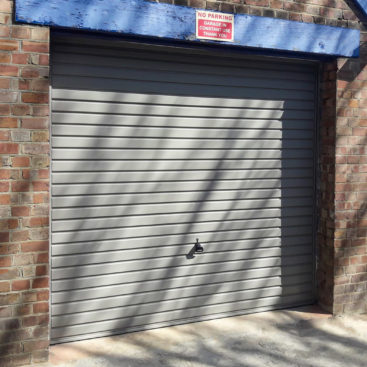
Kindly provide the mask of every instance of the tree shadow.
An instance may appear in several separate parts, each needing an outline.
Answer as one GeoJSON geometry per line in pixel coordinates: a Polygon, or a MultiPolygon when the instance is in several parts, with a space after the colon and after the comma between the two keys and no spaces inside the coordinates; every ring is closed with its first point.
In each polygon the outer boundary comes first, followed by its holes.
{"type": "MultiPolygon", "coordinates": [[[[183,228],[177,233],[181,239],[173,239],[173,242],[166,242],[172,238],[170,236],[162,236],[163,238],[155,238],[157,241],[153,251],[159,252],[163,247],[165,251],[171,251],[173,257],[172,263],[165,267],[165,270],[159,272],[159,275],[152,279],[151,274],[144,273],[144,270],[138,269],[135,274],[139,283],[157,281],[162,290],[168,290],[172,285],[169,284],[175,276],[172,275],[172,269],[177,265],[177,258],[180,258],[187,252],[180,250],[175,253],[174,247],[179,243],[188,247],[192,246],[197,235],[204,232],[198,229],[197,223],[206,223],[206,220],[202,218],[203,214],[207,210],[207,205],[211,205],[214,200],[210,200],[210,193],[221,190],[217,186],[219,182],[228,178],[222,179],[223,172],[221,172],[222,167],[225,167],[228,160],[234,159],[228,155],[231,153],[229,147],[223,149],[223,155],[219,158],[216,167],[212,168],[215,173],[211,177],[202,180],[204,183],[203,186],[196,190],[199,197],[195,197],[195,205],[185,209],[182,212],[191,216],[191,219],[183,223],[183,228]],[[168,279],[168,284],[162,285],[168,279]]],[[[81,193],[72,204],[72,207],[77,219],[82,219],[79,228],[74,228],[70,232],[73,232],[73,243],[75,247],[80,245],[78,249],[71,251],[70,258],[80,254],[80,262],[82,261],[82,254],[90,250],[85,251],[85,247],[93,248],[96,254],[94,258],[89,258],[87,261],[89,264],[101,263],[101,270],[104,266],[105,270],[102,271],[101,274],[103,274],[103,271],[118,274],[117,267],[125,266],[130,261],[135,258],[133,256],[128,260],[116,260],[116,264],[107,263],[100,260],[101,252],[114,251],[125,231],[134,231],[133,227],[139,227],[128,222],[129,225],[124,225],[123,231],[115,232],[111,228],[115,227],[108,227],[105,224],[97,230],[82,215],[90,213],[91,217],[102,223],[102,215],[97,212],[103,209],[101,204],[96,205],[99,196],[101,195],[100,186],[95,192],[81,193]],[[79,241],[77,234],[74,233],[78,231],[92,233],[90,241],[79,241]],[[94,205],[90,205],[90,211],[85,210],[82,214],[77,214],[79,209],[86,205],[84,200],[95,200],[94,205]],[[107,237],[101,239],[98,236],[102,231],[108,233],[107,237]],[[97,214],[91,214],[96,210],[97,214]]],[[[233,230],[238,230],[238,234],[243,237],[245,233],[235,226],[235,217],[231,217],[231,213],[243,213],[246,209],[240,208],[234,204],[238,202],[250,199],[242,196],[238,192],[228,207],[225,207],[225,210],[210,209],[217,212],[224,212],[218,215],[223,215],[217,220],[217,229],[208,232],[208,239],[204,241],[205,245],[213,246],[212,254],[220,254],[220,260],[213,261],[213,268],[211,268],[211,276],[214,278],[216,274],[214,266],[218,266],[219,263],[232,262],[236,251],[242,251],[243,249],[236,248],[234,251],[233,248],[229,250],[221,248],[223,242],[231,245],[235,241],[230,235],[233,230]],[[218,237],[219,232],[222,237],[218,237]],[[231,226],[228,222],[232,222],[231,226]]],[[[147,213],[147,207],[143,211],[139,211],[146,202],[142,201],[139,204],[135,197],[138,195],[147,194],[151,196],[152,201],[155,193],[160,193],[163,190],[159,184],[155,184],[162,179],[162,176],[169,174],[164,170],[151,183],[153,183],[146,191],[135,191],[138,189],[131,187],[136,184],[136,181],[131,180],[124,183],[124,187],[129,187],[125,191],[121,189],[120,183],[124,180],[118,179],[118,172],[112,172],[112,174],[103,174],[111,180],[120,180],[118,184],[113,186],[113,190],[118,190],[113,192],[108,192],[103,194],[112,197],[113,194],[119,194],[121,203],[113,203],[108,207],[111,208],[111,214],[114,211],[113,217],[120,219],[123,218],[124,221],[128,221],[127,218],[134,216],[137,218],[147,213]],[[129,195],[123,195],[123,191],[129,195]],[[124,206],[123,211],[121,211],[121,207],[124,206]]],[[[354,211],[346,226],[340,222],[335,224],[345,233],[342,235],[342,240],[345,241],[342,250],[338,250],[336,255],[336,261],[340,256],[342,258],[350,255],[354,249],[346,249],[352,247],[353,238],[357,238],[357,241],[364,238],[364,232],[358,230],[365,217],[366,205],[364,199],[359,198],[358,211],[354,211]]],[[[263,237],[259,237],[258,235],[250,238],[240,238],[251,246],[249,247],[250,251],[246,253],[246,259],[238,259],[238,267],[236,267],[232,274],[226,274],[231,276],[231,280],[239,270],[244,277],[249,277],[249,279],[257,278],[251,276],[250,272],[242,270],[251,264],[257,268],[261,267],[261,256],[258,250],[262,248],[268,248],[263,237]]],[[[92,273],[84,273],[83,267],[79,263],[75,265],[75,270],[71,269],[70,265],[66,271],[69,274],[65,275],[65,279],[69,279],[69,283],[64,283],[65,289],[70,289],[73,283],[75,287],[75,277],[78,276],[85,279],[85,283],[81,284],[80,288],[94,288],[90,286],[92,273]]],[[[214,358],[221,358],[217,355],[216,357],[217,348],[208,347],[207,345],[199,343],[187,357],[187,362],[196,361],[198,357],[194,357],[203,351],[214,358]]],[[[217,280],[213,284],[215,291],[206,295],[202,293],[202,288],[199,287],[193,294],[194,297],[204,296],[207,302],[218,293],[226,293],[222,291],[223,283],[225,285],[225,282],[217,280]]],[[[147,239],[144,236],[132,235],[126,236],[131,247],[131,250],[141,250],[145,252],[150,250],[140,242],[147,239]]],[[[353,78],[357,72],[351,71],[356,69],[350,65],[358,63],[361,71],[365,65],[359,61],[348,61],[342,69],[346,81],[353,82],[353,78]]],[[[284,267],[278,266],[282,264],[276,263],[276,261],[265,276],[267,280],[281,277],[285,273],[284,267]]],[[[290,357],[288,358],[277,351],[268,353],[272,360],[278,360],[279,363],[290,364],[293,363],[290,357]]],[[[196,264],[197,266],[187,266],[181,274],[175,278],[185,277],[185,279],[189,279],[189,275],[195,275],[194,268],[200,269],[200,262],[196,264]]],[[[339,346],[349,343],[345,338],[335,337],[327,333],[322,334],[323,338],[330,338],[339,346]]],[[[159,149],[172,149],[172,146],[164,148],[164,144],[170,140],[169,131],[164,140],[159,143],[163,145],[156,150],[156,156],[150,157],[151,161],[159,159],[159,149]]],[[[364,344],[358,345],[357,354],[352,358],[352,363],[360,363],[359,356],[363,355],[363,348],[367,347],[364,344]]],[[[129,296],[131,305],[135,307],[135,312],[139,312],[141,305],[137,303],[140,298],[137,298],[136,294],[129,296]]],[[[100,141],[92,141],[90,148],[104,150],[106,148],[100,141]]],[[[351,199],[354,194],[353,182],[356,182],[352,175],[347,179],[347,185],[351,182],[351,190],[349,191],[349,199],[351,199]]],[[[239,365],[255,365],[250,362],[244,362],[236,359],[230,360],[231,366],[239,365]]],[[[271,192],[267,194],[270,196],[265,199],[260,199],[262,205],[280,195],[271,192]]],[[[171,365],[174,365],[177,358],[182,358],[182,353],[172,353],[170,358],[172,358],[171,365]]],[[[104,183],[101,181],[101,170],[96,174],[91,181],[94,183],[104,183]]],[[[264,353],[257,346],[249,346],[251,353],[264,353]]],[[[73,311],[71,304],[65,305],[64,314],[71,314],[73,311]]],[[[144,101],[147,102],[146,110],[151,110],[151,105],[158,102],[154,100],[154,97],[150,101],[144,101]]],[[[118,283],[122,281],[116,278],[114,281],[109,280],[109,285],[119,287],[118,283]]],[[[187,167],[188,161],[181,163],[180,170],[190,170],[187,167]]],[[[253,218],[246,218],[250,223],[256,223],[254,220],[259,219],[256,217],[256,209],[253,218]]],[[[227,138],[233,142],[238,139],[233,137],[229,131],[226,132],[228,135],[227,138]]],[[[150,262],[157,257],[153,254],[144,257],[150,262]]],[[[269,223],[268,229],[275,231],[278,226],[269,223]]],[[[245,344],[237,344],[240,350],[246,350],[247,346],[245,344]]],[[[364,138],[358,140],[358,145],[363,146],[366,142],[364,138]]],[[[133,140],[140,134],[136,131],[130,134],[133,140]]],[[[250,177],[237,178],[234,180],[248,180],[250,181],[254,179],[250,177]]],[[[343,357],[337,349],[334,354],[340,358],[339,360],[343,360],[343,357]]],[[[73,292],[65,292],[70,294],[70,300],[77,301],[77,298],[73,298],[73,292]]],[[[157,348],[158,355],[165,355],[164,349],[161,350],[157,348]]],[[[90,175],[87,181],[80,180],[81,185],[90,182],[90,175]]],[[[120,361],[125,363],[133,362],[133,360],[124,359],[120,361]]],[[[180,190],[176,189],[171,191],[176,195],[178,191],[185,191],[182,188],[180,190]]],[[[98,287],[103,289],[107,284],[99,283],[98,287]]],[[[226,343],[221,346],[224,351],[229,346],[226,343]]],[[[135,121],[135,123],[144,126],[144,121],[135,121]]],[[[361,154],[358,147],[354,147],[356,154],[361,154]]],[[[107,115],[113,115],[114,111],[105,111],[107,115]]],[[[252,137],[253,139],[260,138],[261,133],[252,137]]],[[[198,146],[191,149],[196,153],[199,148],[198,146]]],[[[96,163],[96,159],[91,159],[92,164],[96,163]]],[[[78,176],[83,177],[83,173],[78,172],[78,176]]],[[[234,340],[229,341],[228,344],[236,343],[234,340]]],[[[205,149],[210,148],[204,145],[200,147],[205,149]]],[[[151,346],[142,344],[146,348],[151,348],[151,346]]],[[[256,167],[247,167],[256,171],[256,167]]],[[[89,298],[86,300],[86,304],[91,302],[89,298]]],[[[199,269],[196,274],[203,274],[199,269]]],[[[256,297],[261,296],[261,292],[256,294],[256,297]]],[[[284,324],[286,330],[290,325],[284,324]]],[[[214,361],[213,365],[221,365],[214,361]]],[[[350,89],[356,89],[347,87],[348,94],[350,89]]],[[[60,246],[67,242],[60,242],[60,246]]],[[[338,359],[336,359],[332,362],[337,363],[338,359]]],[[[284,191],[282,191],[281,198],[286,199],[282,196],[284,191]]],[[[108,216],[110,222],[112,215],[108,216]]],[[[285,188],[281,184],[281,190],[285,188]]],[[[123,296],[124,292],[119,290],[123,296]]],[[[166,214],[165,211],[159,214],[166,214]]],[[[90,292],[90,289],[87,289],[86,292],[90,292]]],[[[129,322],[125,325],[128,328],[129,322]]],[[[142,184],[146,188],[146,183],[142,184]]],[[[61,203],[65,198],[61,198],[61,203]]],[[[350,271],[355,271],[354,267],[350,271]]],[[[349,96],[345,95],[347,100],[349,96]]],[[[103,136],[103,130],[100,135],[103,136]]],[[[113,137],[107,135],[110,139],[113,137]]],[[[174,175],[171,181],[174,181],[174,175]]],[[[347,199],[342,201],[351,201],[347,199]]],[[[149,214],[158,214],[155,212],[149,214]]],[[[279,235],[273,237],[282,237],[279,235]]],[[[299,264],[296,264],[296,267],[299,267],[299,264]]],[[[130,322],[133,322],[132,316],[130,322]]],[[[275,181],[278,177],[274,177],[275,181]]],[[[223,362],[225,366],[227,362],[223,362]]],[[[285,255],[285,250],[282,250],[285,255]]],[[[366,273],[362,270],[361,273],[366,273]]],[[[362,299],[359,302],[365,301],[362,299]]],[[[88,89],[87,87],[80,87],[88,89]]],[[[116,150],[119,148],[115,146],[116,150]]],[[[70,142],[72,139],[69,137],[70,142]]],[[[261,177],[258,180],[261,181],[261,177]]],[[[70,196],[70,194],[64,196],[70,196]]]]}
{"type": "Polygon", "coordinates": [[[229,318],[225,319],[179,326],[163,329],[118,336],[99,340],[99,350],[85,342],[70,343],[59,350],[51,348],[52,360],[60,367],[70,366],[59,362],[68,360],[62,354],[63,350],[80,357],[68,359],[73,366],[86,365],[94,366],[102,364],[108,367],[119,366],[205,366],[209,367],[226,366],[250,367],[261,366],[297,366],[301,367],[322,366],[343,366],[347,364],[354,367],[361,367],[365,365],[367,341],[365,325],[367,320],[355,318],[316,318],[306,309],[306,316],[300,316],[296,309],[289,311],[276,311],[265,316],[261,314],[229,318]]]}
{"type": "Polygon", "coordinates": [[[312,302],[312,274],[311,245],[313,212],[308,210],[313,183],[311,122],[314,117],[313,74],[299,72],[298,66],[273,62],[272,67],[277,73],[266,80],[267,67],[252,59],[237,61],[224,57],[219,61],[229,69],[219,69],[198,51],[194,61],[178,53],[172,55],[163,50],[151,51],[149,65],[143,60],[146,50],[109,49],[107,44],[97,48],[67,45],[60,42],[53,71],[53,178],[53,327],[55,341],[71,327],[80,339],[84,322],[90,326],[89,337],[191,321],[312,302]],[[187,259],[187,255],[197,239],[205,246],[204,254],[187,259]],[[274,78],[283,78],[283,88],[274,88],[274,78]],[[86,90],[92,101],[86,105],[81,96],[86,90]],[[214,93],[210,80],[213,71],[217,75],[214,93]],[[95,68],[103,59],[107,67],[102,70],[95,68]],[[294,99],[294,90],[306,101],[294,99]],[[74,151],[84,158],[75,161],[74,151]],[[261,88],[268,88],[265,99],[261,88]],[[304,133],[297,141],[298,129],[304,133]],[[300,82],[305,90],[298,91],[300,82]]]}

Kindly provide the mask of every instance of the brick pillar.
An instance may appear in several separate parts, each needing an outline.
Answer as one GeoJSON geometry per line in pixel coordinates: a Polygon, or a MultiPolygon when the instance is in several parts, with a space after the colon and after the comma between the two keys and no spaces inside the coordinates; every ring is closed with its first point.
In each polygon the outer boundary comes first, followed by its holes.
{"type": "Polygon", "coordinates": [[[367,36],[362,34],[362,56],[357,59],[339,59],[337,63],[325,64],[322,83],[322,114],[320,130],[321,141],[320,164],[320,181],[318,251],[318,298],[320,305],[334,314],[349,313],[367,313],[367,88],[367,54],[363,41],[367,36]]]}
{"type": "Polygon", "coordinates": [[[49,181],[49,33],[48,28],[18,25],[13,24],[13,0],[0,0],[0,161],[1,165],[0,182],[0,210],[1,214],[0,229],[1,244],[0,249],[0,363],[2,367],[23,365],[47,360],[49,340],[48,324],[49,294],[48,261],[49,181]]]}
{"type": "Polygon", "coordinates": [[[318,200],[319,216],[319,220],[317,242],[317,273],[318,301],[321,306],[332,313],[333,305],[334,267],[334,239],[335,225],[334,221],[335,215],[335,141],[336,135],[335,130],[336,108],[336,73],[337,67],[336,62],[331,62],[323,65],[323,70],[321,80],[321,115],[319,132],[320,140],[319,165],[319,195],[318,200]]]}
{"type": "Polygon", "coordinates": [[[363,44],[367,39],[366,34],[362,34],[361,55],[360,59],[343,59],[338,62],[337,91],[336,150],[336,176],[335,183],[336,187],[335,210],[335,269],[334,300],[333,313],[367,313],[367,307],[367,88],[367,53],[363,44]]]}

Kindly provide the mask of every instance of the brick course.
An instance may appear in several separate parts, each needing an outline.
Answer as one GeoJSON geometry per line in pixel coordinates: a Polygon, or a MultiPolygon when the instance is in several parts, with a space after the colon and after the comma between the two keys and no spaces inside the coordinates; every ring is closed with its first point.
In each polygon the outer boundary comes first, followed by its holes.
{"type": "MultiPolygon", "coordinates": [[[[49,109],[48,102],[49,72],[49,28],[16,24],[12,23],[13,0],[0,0],[0,161],[1,165],[0,184],[0,312],[0,366],[18,366],[31,363],[37,364],[46,360],[48,355],[49,293],[48,221],[49,191],[49,109]]],[[[161,0],[163,2],[225,12],[244,13],[321,24],[362,29],[362,56],[358,59],[343,59],[333,62],[323,63],[321,77],[321,100],[319,174],[319,193],[318,197],[319,219],[317,242],[318,264],[317,268],[318,300],[323,307],[334,313],[353,312],[367,312],[367,94],[367,53],[364,44],[367,39],[363,24],[358,21],[358,12],[343,0],[231,0],[227,1],[193,0],[161,0]]]]}
{"type": "Polygon", "coordinates": [[[1,163],[0,188],[1,233],[0,268],[0,366],[16,366],[31,363],[38,363],[47,360],[48,340],[48,294],[49,290],[48,271],[48,238],[40,240],[33,238],[38,236],[37,231],[47,231],[48,221],[48,190],[49,184],[48,163],[40,165],[39,162],[49,162],[48,107],[48,70],[49,30],[45,28],[12,24],[12,1],[0,0],[0,145],[1,163]]]}

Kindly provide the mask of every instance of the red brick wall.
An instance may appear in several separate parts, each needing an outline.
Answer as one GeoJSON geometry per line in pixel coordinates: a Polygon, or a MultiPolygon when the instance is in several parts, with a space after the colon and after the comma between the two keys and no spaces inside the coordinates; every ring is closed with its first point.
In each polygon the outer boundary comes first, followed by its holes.
{"type": "Polygon", "coordinates": [[[12,1],[0,0],[0,162],[1,166],[0,181],[0,241],[0,366],[19,365],[43,361],[47,358],[49,317],[48,316],[49,283],[48,274],[48,231],[49,199],[48,195],[49,181],[49,109],[48,105],[49,69],[49,32],[47,28],[25,26],[12,24],[12,1]]]}
{"type": "MultiPolygon", "coordinates": [[[[337,75],[337,102],[336,109],[337,115],[336,136],[335,197],[335,277],[333,313],[367,313],[367,70],[366,66],[367,56],[363,41],[361,47],[361,57],[356,60],[351,59],[339,60],[337,75]]],[[[362,35],[363,40],[366,35],[362,35]]]]}
{"type": "Polygon", "coordinates": [[[204,0],[158,0],[158,2],[189,6],[197,8],[205,8],[209,10],[218,10],[231,13],[244,13],[259,16],[271,17],[297,21],[321,24],[325,25],[345,27],[358,28],[359,26],[357,17],[344,0],[230,0],[226,1],[204,0]]]}
{"type": "MultiPolygon", "coordinates": [[[[49,289],[48,266],[49,136],[48,78],[49,74],[49,34],[47,28],[12,24],[12,0],[0,0],[0,161],[1,165],[0,182],[0,214],[0,366],[5,367],[41,362],[47,359],[49,314],[48,309],[49,289]]],[[[318,292],[320,305],[333,312],[367,312],[367,70],[367,56],[363,54],[360,59],[325,63],[323,67],[321,89],[322,111],[320,125],[321,150],[319,158],[320,170],[318,252],[318,292]]],[[[228,12],[245,13],[322,24],[356,28],[361,27],[354,11],[349,8],[343,0],[317,0],[297,1],[275,0],[233,0],[224,2],[207,0],[161,0],[167,2],[228,12]]],[[[367,37],[362,35],[362,50],[367,37]]]]}

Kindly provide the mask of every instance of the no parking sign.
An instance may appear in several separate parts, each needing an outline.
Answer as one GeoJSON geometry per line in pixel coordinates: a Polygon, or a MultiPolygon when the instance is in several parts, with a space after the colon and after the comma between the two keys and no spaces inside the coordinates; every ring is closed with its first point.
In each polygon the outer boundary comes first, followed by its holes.
{"type": "Polygon", "coordinates": [[[196,37],[199,39],[206,39],[224,41],[228,41],[232,42],[234,37],[234,14],[227,14],[205,11],[196,11],[196,37]]]}

